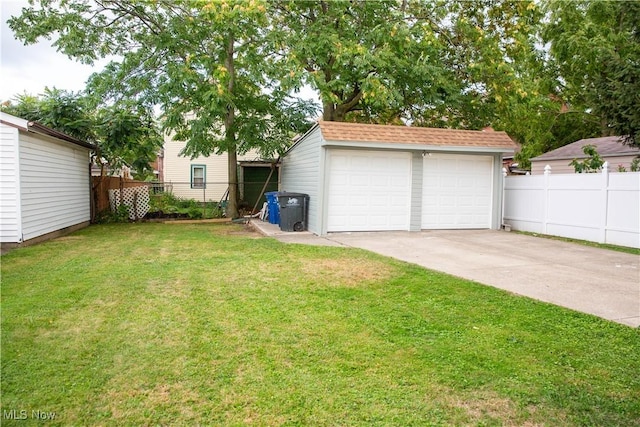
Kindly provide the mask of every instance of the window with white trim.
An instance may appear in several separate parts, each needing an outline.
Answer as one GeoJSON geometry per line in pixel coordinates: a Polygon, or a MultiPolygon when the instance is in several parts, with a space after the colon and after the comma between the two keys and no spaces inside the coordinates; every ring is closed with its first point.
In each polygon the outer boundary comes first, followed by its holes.
{"type": "Polygon", "coordinates": [[[206,188],[206,165],[191,165],[191,188],[206,188]]]}

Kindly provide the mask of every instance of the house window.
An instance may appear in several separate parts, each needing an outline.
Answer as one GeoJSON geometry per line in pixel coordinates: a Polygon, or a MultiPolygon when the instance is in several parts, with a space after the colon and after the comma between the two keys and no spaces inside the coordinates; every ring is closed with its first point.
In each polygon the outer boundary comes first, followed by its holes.
{"type": "Polygon", "coordinates": [[[206,179],[205,181],[206,173],[206,165],[191,165],[191,188],[206,188],[206,179]]]}

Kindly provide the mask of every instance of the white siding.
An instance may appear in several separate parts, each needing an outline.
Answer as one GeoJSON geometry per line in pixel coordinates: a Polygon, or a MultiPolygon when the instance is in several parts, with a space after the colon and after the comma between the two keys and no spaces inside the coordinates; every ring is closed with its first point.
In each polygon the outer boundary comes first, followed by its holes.
{"type": "Polygon", "coordinates": [[[0,124],[0,231],[0,242],[5,243],[19,243],[22,238],[20,211],[19,158],[19,133],[18,129],[2,124],[0,124]]]}
{"type": "Polygon", "coordinates": [[[90,196],[89,165],[90,159],[88,149],[39,135],[20,133],[20,190],[22,213],[23,239],[27,240],[90,220],[90,196]]]}
{"type": "Polygon", "coordinates": [[[323,175],[320,170],[321,156],[321,135],[320,128],[318,126],[308,134],[283,157],[281,169],[281,190],[283,191],[304,193],[309,195],[308,230],[317,234],[321,234],[321,217],[322,213],[321,208],[322,204],[320,198],[321,196],[320,185],[323,175]]]}
{"type": "Polygon", "coordinates": [[[423,158],[420,152],[412,152],[411,177],[411,196],[410,231],[420,231],[422,224],[422,199],[423,177],[423,171],[424,163],[423,158]]]}
{"type": "MultiPolygon", "coordinates": [[[[212,155],[208,157],[200,156],[193,159],[179,155],[186,145],[185,141],[175,141],[166,136],[164,146],[164,182],[171,185],[173,194],[182,198],[195,199],[201,201],[220,201],[228,187],[228,154],[212,155]],[[191,165],[206,165],[206,188],[191,189],[191,165]]],[[[256,152],[251,151],[246,154],[238,157],[238,161],[249,160],[257,160],[258,156],[256,152]]]]}

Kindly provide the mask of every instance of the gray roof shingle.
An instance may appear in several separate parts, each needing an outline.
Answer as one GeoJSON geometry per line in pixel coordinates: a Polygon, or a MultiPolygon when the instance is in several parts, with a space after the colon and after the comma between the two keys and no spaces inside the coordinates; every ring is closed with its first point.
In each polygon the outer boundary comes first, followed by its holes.
{"type": "Polygon", "coordinates": [[[640,148],[623,144],[623,139],[619,136],[609,136],[611,137],[589,138],[580,140],[551,151],[531,159],[531,161],[562,160],[566,159],[583,158],[589,157],[582,152],[585,145],[592,145],[596,147],[596,150],[601,157],[606,157],[632,155],[640,155],[640,148]]]}

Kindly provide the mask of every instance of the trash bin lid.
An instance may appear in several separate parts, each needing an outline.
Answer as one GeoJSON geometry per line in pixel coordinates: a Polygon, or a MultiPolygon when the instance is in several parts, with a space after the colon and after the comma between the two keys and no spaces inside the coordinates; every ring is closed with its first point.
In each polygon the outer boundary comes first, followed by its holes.
{"type": "Polygon", "coordinates": [[[293,192],[277,192],[278,197],[307,197],[308,199],[309,195],[308,194],[293,192]]]}

